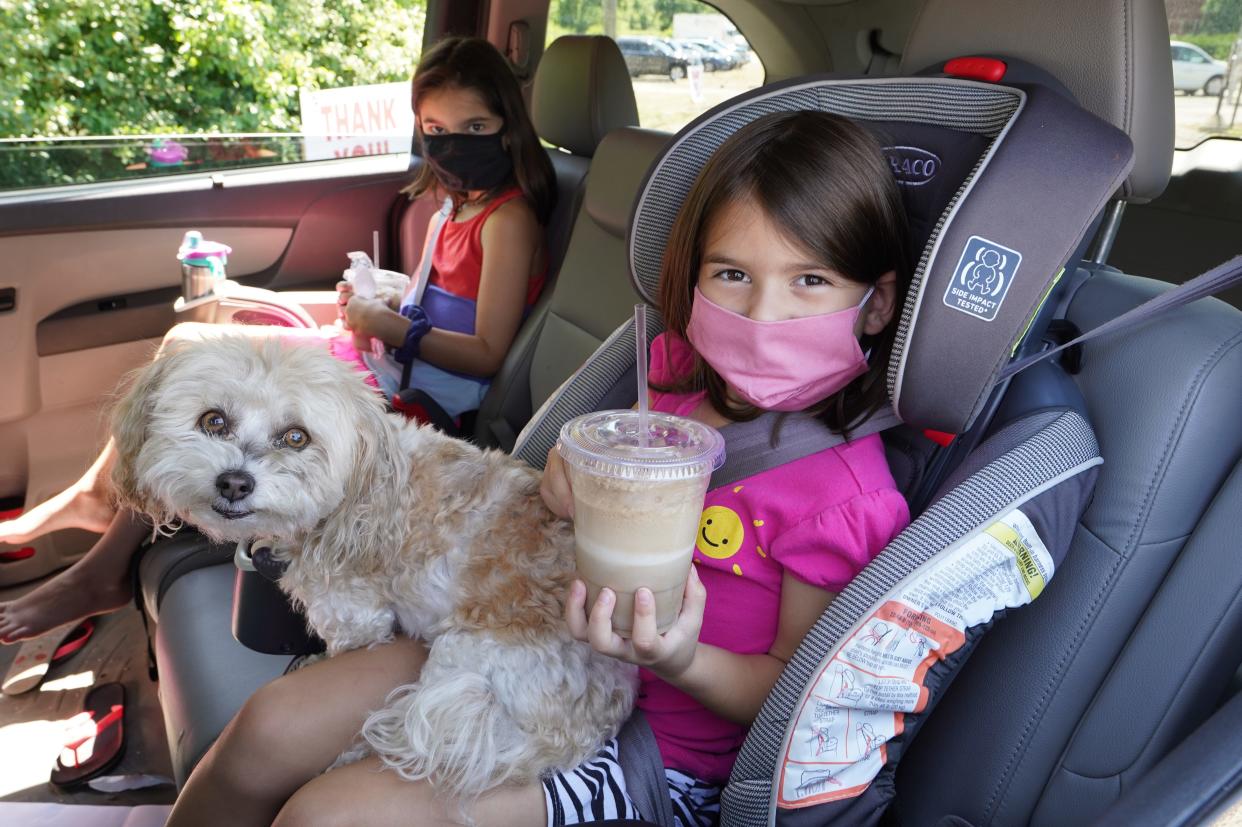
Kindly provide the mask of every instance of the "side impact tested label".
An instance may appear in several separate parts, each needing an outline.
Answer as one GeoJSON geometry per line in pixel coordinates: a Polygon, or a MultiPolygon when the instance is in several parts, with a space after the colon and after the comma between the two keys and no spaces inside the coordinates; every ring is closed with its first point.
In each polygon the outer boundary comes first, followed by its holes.
{"type": "Polygon", "coordinates": [[[924,679],[929,669],[965,644],[967,629],[989,620],[999,610],[1021,606],[1038,597],[1053,574],[1053,560],[1028,517],[1016,508],[958,546],[925,565],[895,590],[820,666],[789,731],[778,775],[778,807],[792,809],[857,796],[865,790],[887,761],[887,742],[902,731],[904,713],[923,711],[929,698],[924,679]]]}
{"type": "Polygon", "coordinates": [[[1015,276],[1022,259],[1021,253],[979,236],[971,236],[968,240],[954,271],[954,275],[942,301],[949,307],[987,321],[995,319],[1015,276]]]}

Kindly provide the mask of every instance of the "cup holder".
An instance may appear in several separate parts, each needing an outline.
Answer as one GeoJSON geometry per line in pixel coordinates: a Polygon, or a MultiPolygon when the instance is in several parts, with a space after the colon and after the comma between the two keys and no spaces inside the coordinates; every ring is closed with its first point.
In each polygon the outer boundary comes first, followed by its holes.
{"type": "Polygon", "coordinates": [[[263,653],[279,655],[296,655],[316,653],[324,650],[325,643],[310,631],[304,614],[293,606],[278,584],[284,565],[275,560],[270,544],[257,540],[238,544],[234,559],[237,569],[234,586],[232,632],[236,640],[248,648],[263,653]]]}

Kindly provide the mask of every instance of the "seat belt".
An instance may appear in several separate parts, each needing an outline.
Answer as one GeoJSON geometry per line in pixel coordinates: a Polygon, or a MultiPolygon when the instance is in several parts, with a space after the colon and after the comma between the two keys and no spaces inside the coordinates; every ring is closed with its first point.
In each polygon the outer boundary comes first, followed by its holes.
{"type": "MultiPolygon", "coordinates": [[[[447,197],[437,213],[437,219],[429,235],[420,264],[419,272],[415,278],[411,292],[412,299],[411,304],[419,305],[429,282],[434,250],[439,237],[452,212],[452,200],[447,197]]],[[[403,366],[401,381],[397,393],[408,388],[412,369],[412,361],[403,366]]]]}
{"type": "Polygon", "coordinates": [[[1242,280],[1242,255],[1239,255],[1151,299],[1063,344],[1010,363],[1000,371],[997,381],[1009,378],[1031,366],[1071,347],[1082,344],[1092,339],[1131,328],[1188,303],[1213,294],[1242,280]]]}
{"type": "Polygon", "coordinates": [[[752,420],[728,424],[718,429],[726,442],[726,461],[711,476],[709,490],[725,486],[782,465],[859,438],[903,424],[888,404],[843,434],[832,430],[821,420],[806,414],[767,412],[752,420]]]}
{"type": "Polygon", "coordinates": [[[618,734],[618,762],[621,766],[628,796],[644,819],[664,827],[674,827],[674,816],[663,761],[653,734],[641,710],[636,708],[618,734]]]}

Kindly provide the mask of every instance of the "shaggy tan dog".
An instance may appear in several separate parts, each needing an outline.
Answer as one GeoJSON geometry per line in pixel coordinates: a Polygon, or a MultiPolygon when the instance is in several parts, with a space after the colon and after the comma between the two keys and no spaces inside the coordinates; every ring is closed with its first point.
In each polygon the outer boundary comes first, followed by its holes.
{"type": "Polygon", "coordinates": [[[359,373],[313,344],[233,334],[198,342],[176,342],[138,375],[115,412],[113,430],[119,457],[112,477],[121,502],[163,524],[186,521],[217,542],[268,538],[289,564],[280,582],[328,645],[329,654],[388,641],[400,633],[427,641],[431,652],[418,682],[394,691],[385,708],[371,714],[346,762],[373,750],[407,779],[431,779],[443,791],[465,801],[498,784],[532,782],[544,772],[577,765],[617,731],[631,711],[635,681],[633,668],[597,653],[571,637],[561,617],[563,597],[574,571],[572,526],[549,513],[540,498],[536,471],[500,452],[485,451],[390,413],[359,373]]]}

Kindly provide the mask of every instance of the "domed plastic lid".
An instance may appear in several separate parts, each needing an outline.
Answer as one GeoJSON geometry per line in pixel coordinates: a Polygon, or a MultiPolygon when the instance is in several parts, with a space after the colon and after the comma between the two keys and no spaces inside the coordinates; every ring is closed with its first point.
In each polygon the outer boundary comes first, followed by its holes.
{"type": "Polygon", "coordinates": [[[584,415],[569,421],[561,429],[558,449],[563,459],[579,470],[594,474],[636,480],[669,481],[690,479],[709,475],[723,463],[725,455],[725,440],[715,428],[691,419],[662,413],[648,412],[647,439],[643,440],[639,425],[639,412],[632,410],[609,410],[584,415]]]}
{"type": "Polygon", "coordinates": [[[177,255],[178,260],[194,264],[201,263],[205,265],[213,258],[225,258],[233,251],[229,245],[204,239],[199,231],[190,231],[185,234],[177,255]]]}

